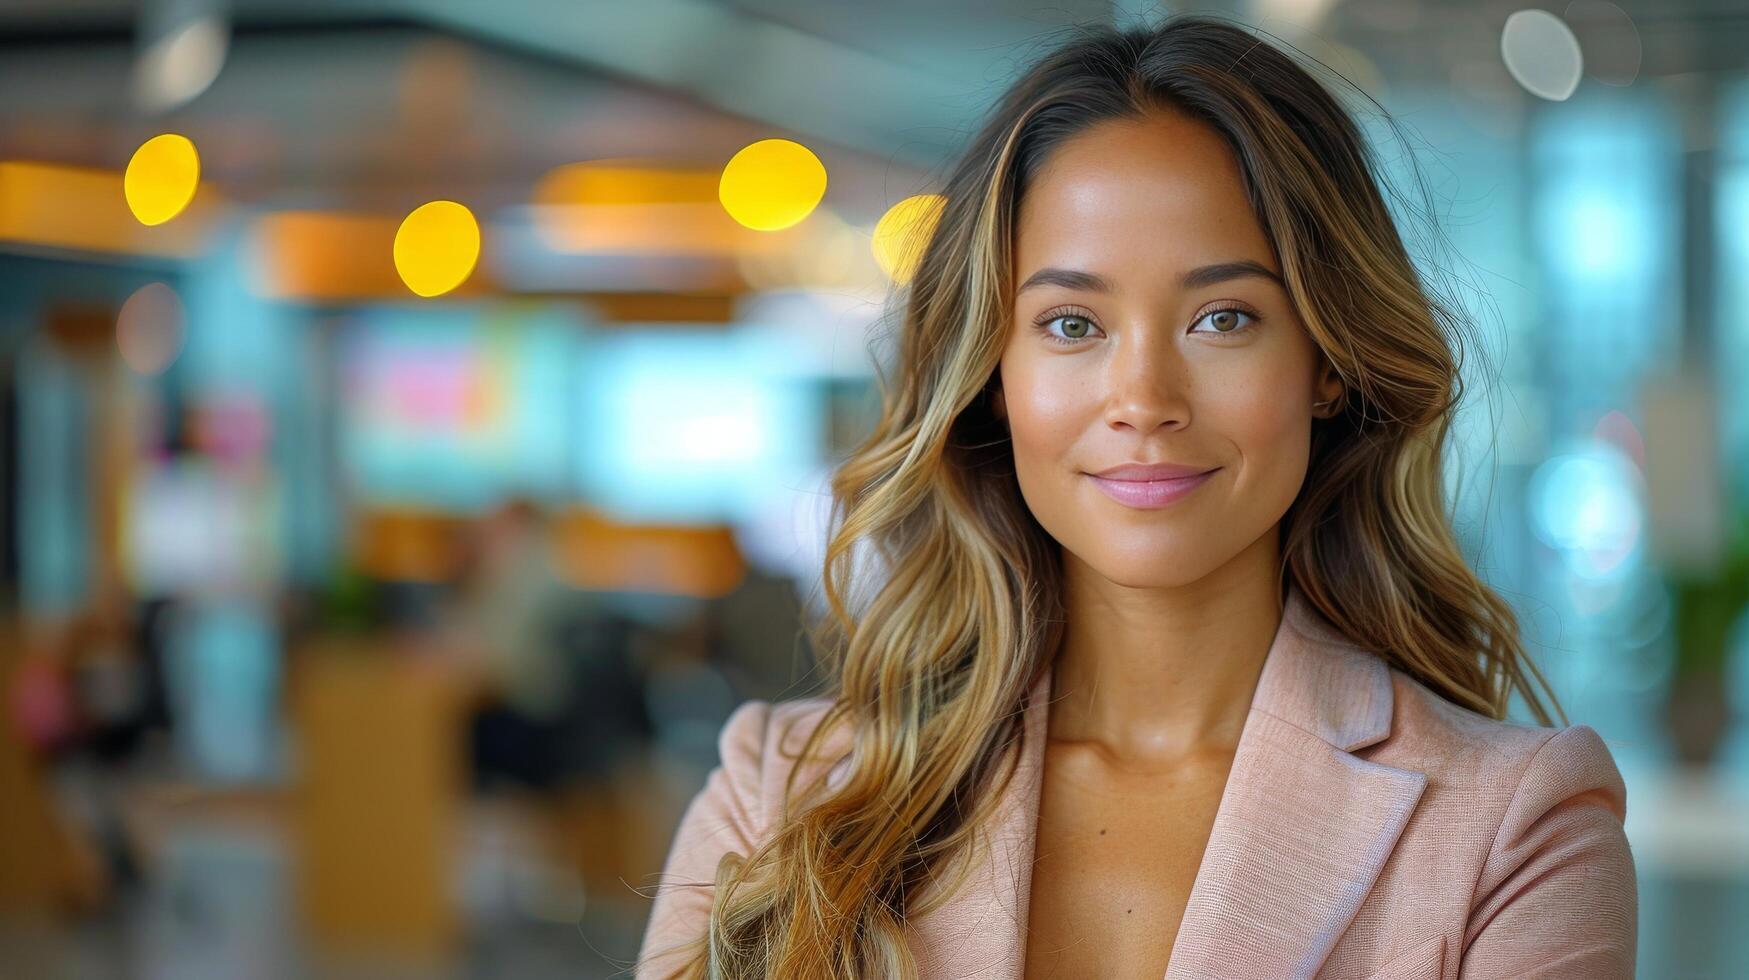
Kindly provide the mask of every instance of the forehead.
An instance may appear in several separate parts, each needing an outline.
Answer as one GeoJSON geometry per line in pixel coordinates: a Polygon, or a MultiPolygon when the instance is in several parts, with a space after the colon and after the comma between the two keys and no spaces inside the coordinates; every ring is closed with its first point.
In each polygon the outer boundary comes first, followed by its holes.
{"type": "Polygon", "coordinates": [[[1032,270],[1045,266],[1061,266],[1099,272],[1122,284],[1158,280],[1167,273],[1213,262],[1249,258],[1279,272],[1272,246],[1250,206],[1233,151],[1212,127],[1180,113],[1152,112],[1142,119],[1104,120],[1056,147],[1024,194],[1017,220],[1015,250],[1018,283],[1032,270]]]}

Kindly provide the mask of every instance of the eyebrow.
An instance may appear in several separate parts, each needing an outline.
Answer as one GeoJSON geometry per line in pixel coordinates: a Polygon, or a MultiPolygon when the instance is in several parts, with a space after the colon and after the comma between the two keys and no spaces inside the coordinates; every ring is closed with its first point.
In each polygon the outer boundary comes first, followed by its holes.
{"type": "MultiPolygon", "coordinates": [[[[1181,286],[1186,289],[1196,289],[1235,279],[1251,277],[1266,279],[1286,288],[1281,278],[1267,267],[1253,260],[1235,260],[1202,266],[1188,272],[1181,278],[1181,286]]],[[[1036,271],[1018,288],[1017,293],[1036,287],[1056,286],[1072,290],[1105,293],[1116,292],[1115,285],[1111,281],[1095,273],[1056,267],[1046,267],[1036,271]]]]}

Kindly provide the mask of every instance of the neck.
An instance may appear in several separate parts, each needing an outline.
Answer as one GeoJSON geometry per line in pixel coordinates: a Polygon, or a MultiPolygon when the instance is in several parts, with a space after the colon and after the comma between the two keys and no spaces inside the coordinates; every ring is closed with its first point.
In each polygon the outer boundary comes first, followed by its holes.
{"type": "Polygon", "coordinates": [[[1090,742],[1112,757],[1142,764],[1166,762],[1205,752],[1232,752],[1238,742],[1261,671],[1281,618],[1275,534],[1266,534],[1255,545],[1198,581],[1177,586],[1138,588],[1115,584],[1069,554],[1064,555],[1067,625],[1054,665],[1048,739],[1059,743],[1090,742]]]}

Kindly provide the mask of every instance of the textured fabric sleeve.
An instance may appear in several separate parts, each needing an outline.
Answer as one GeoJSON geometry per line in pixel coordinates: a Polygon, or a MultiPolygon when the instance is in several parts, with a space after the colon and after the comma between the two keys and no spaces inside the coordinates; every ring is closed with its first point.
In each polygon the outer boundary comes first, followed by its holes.
{"type": "Polygon", "coordinates": [[[736,709],[725,723],[718,737],[720,764],[709,772],[704,786],[691,800],[683,814],[670,847],[646,927],[635,975],[638,980],[672,976],[686,959],[673,951],[704,934],[713,898],[717,865],[726,852],[749,855],[765,832],[760,792],[763,754],[772,707],[766,700],[749,700],[736,709]]]}
{"type": "Polygon", "coordinates": [[[1627,791],[1605,743],[1589,725],[1571,725],[1549,736],[1532,754],[1507,807],[1477,884],[1466,931],[1460,978],[1580,978],[1602,980],[1634,977],[1637,936],[1637,881],[1629,845],[1623,829],[1627,791]]]}

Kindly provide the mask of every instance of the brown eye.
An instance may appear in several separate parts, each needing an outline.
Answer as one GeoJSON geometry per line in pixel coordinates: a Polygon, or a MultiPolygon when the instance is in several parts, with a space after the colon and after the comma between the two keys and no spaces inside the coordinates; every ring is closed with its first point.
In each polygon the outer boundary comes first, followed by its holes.
{"type": "Polygon", "coordinates": [[[1048,341],[1061,346],[1075,346],[1079,341],[1091,337],[1091,332],[1098,329],[1086,315],[1053,311],[1036,320],[1035,327],[1044,332],[1048,341]],[[1064,325],[1060,336],[1051,326],[1060,322],[1064,325]]]}
{"type": "Polygon", "coordinates": [[[1212,333],[1226,335],[1244,332],[1262,318],[1246,310],[1236,307],[1225,307],[1209,311],[1199,318],[1198,323],[1207,322],[1213,326],[1212,330],[1193,330],[1192,332],[1212,333]],[[1243,322],[1241,318],[1244,318],[1252,322],[1243,322]]]}

